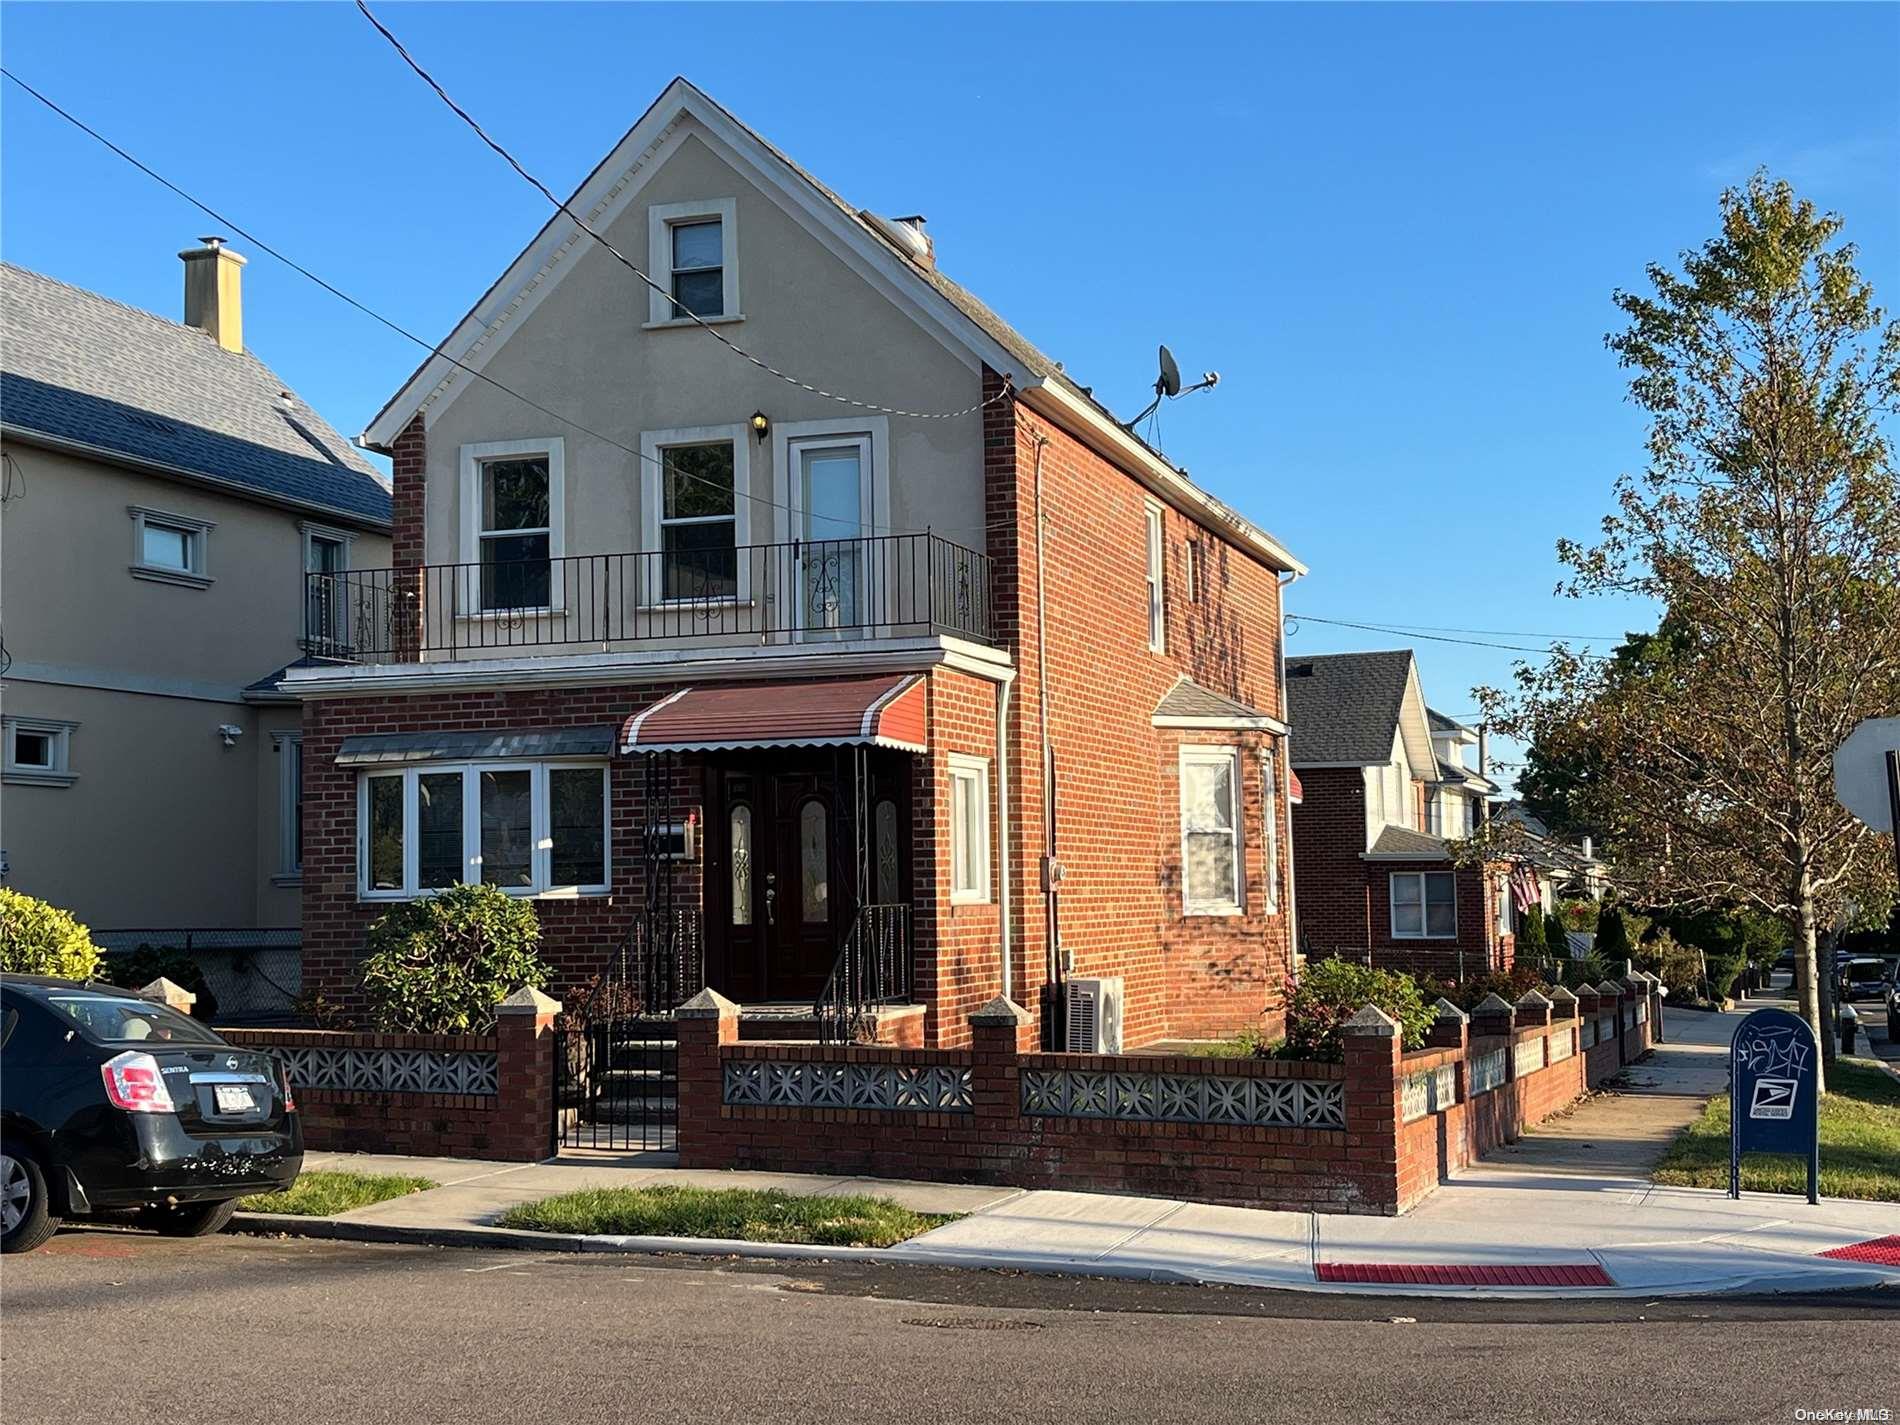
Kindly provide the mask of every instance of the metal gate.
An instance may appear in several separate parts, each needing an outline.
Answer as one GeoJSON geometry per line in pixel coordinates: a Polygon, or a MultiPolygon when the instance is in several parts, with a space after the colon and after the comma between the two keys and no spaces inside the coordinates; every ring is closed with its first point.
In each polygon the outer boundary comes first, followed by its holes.
{"type": "Polygon", "coordinates": [[[675,1010],[706,986],[700,910],[674,904],[674,872],[685,828],[670,817],[678,771],[676,758],[649,753],[645,767],[644,905],[632,928],[558,1023],[555,1106],[557,1142],[563,1147],[621,1151],[674,1150],[677,1146],[677,1050],[675,1010]]]}

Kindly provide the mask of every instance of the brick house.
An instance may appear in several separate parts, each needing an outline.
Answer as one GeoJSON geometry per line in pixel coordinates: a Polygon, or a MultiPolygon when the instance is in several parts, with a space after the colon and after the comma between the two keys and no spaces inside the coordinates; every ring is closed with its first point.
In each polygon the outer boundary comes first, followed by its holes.
{"type": "Polygon", "coordinates": [[[1288,720],[1295,729],[1291,760],[1303,793],[1292,818],[1299,854],[1297,909],[1303,951],[1311,955],[1344,954],[1382,967],[1423,970],[1450,979],[1510,967],[1513,950],[1509,865],[1456,865],[1447,843],[1474,833],[1497,786],[1464,759],[1481,741],[1479,733],[1427,708],[1411,650],[1385,652],[1292,656],[1287,659],[1288,720]]]}
{"type": "Polygon", "coordinates": [[[1275,539],[1198,488],[980,301],[941,272],[921,218],[888,219],[847,204],[688,82],[676,80],[585,181],[569,205],[653,277],[651,288],[563,216],[549,222],[450,335],[374,420],[363,438],[394,461],[394,567],[322,577],[327,665],[291,674],[305,705],[305,983],[348,1001],[367,925],[392,902],[483,879],[534,899],[560,994],[584,987],[631,944],[652,992],[676,1001],[704,983],[744,1006],[742,1033],[780,1035],[870,1015],[884,1039],[940,1047],[966,1044],[970,1011],[1002,993],[1030,1007],[1057,1044],[1068,981],[1119,977],[1124,1043],[1220,1033],[1278,1017],[1292,952],[1280,589],[1304,569],[1275,539]]]}

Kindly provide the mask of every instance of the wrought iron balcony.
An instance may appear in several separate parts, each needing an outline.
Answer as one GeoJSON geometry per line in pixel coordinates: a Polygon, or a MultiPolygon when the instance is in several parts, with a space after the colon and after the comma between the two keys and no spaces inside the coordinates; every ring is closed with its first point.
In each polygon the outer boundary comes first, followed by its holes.
{"type": "Polygon", "coordinates": [[[351,662],[383,663],[597,650],[620,651],[677,641],[730,645],[945,634],[987,643],[994,640],[990,558],[927,532],[707,549],[666,550],[307,574],[304,647],[311,656],[351,662]]]}

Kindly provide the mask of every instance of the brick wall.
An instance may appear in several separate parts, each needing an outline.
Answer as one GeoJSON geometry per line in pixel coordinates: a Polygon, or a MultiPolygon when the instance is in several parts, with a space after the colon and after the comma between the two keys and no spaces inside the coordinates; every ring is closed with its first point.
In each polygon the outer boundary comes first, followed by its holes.
{"type": "MultiPolygon", "coordinates": [[[[997,562],[996,604],[1001,635],[1011,644],[1018,672],[1012,717],[1012,839],[1019,1000],[1037,1014],[1048,975],[1047,899],[1041,877],[1045,801],[1040,725],[1045,702],[1056,769],[1056,852],[1065,872],[1058,894],[1061,942],[1077,976],[1120,975],[1126,980],[1125,1042],[1134,1045],[1173,1035],[1221,1034],[1249,1024],[1277,1032],[1290,959],[1285,896],[1276,914],[1266,911],[1257,734],[1163,732],[1152,726],[1152,710],[1180,675],[1280,717],[1280,587],[1276,574],[1171,508],[1164,509],[1166,652],[1148,649],[1147,511],[1152,499],[1136,480],[1061,428],[1004,397],[985,408],[985,479],[989,551],[997,562]],[[1175,756],[1181,741],[1243,746],[1245,916],[1183,918],[1179,892],[1180,828],[1175,756]],[[1197,540],[1201,565],[1196,596],[1190,599],[1184,567],[1188,539],[1197,540]],[[1036,502],[1039,452],[1043,521],[1041,566],[1037,561],[1036,502]],[[1049,643],[1039,646],[1039,608],[1049,643]]],[[[1290,836],[1282,801],[1279,843],[1283,887],[1290,836]]],[[[985,372],[985,396],[999,395],[999,378],[985,372]]]]}
{"type": "Polygon", "coordinates": [[[391,564],[397,568],[411,568],[425,564],[425,513],[426,429],[423,415],[418,413],[391,444],[392,488],[391,564]]]}

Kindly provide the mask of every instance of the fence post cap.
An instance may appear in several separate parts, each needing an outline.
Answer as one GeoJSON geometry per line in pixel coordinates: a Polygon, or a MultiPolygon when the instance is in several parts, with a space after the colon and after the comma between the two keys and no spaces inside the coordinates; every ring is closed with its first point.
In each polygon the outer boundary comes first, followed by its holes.
{"type": "Polygon", "coordinates": [[[1577,1003],[1577,996],[1564,986],[1558,985],[1552,989],[1547,998],[1552,1005],[1577,1003]]]}
{"type": "Polygon", "coordinates": [[[1473,1017],[1508,1017],[1514,1014],[1514,1006],[1494,992],[1487,995],[1472,1011],[1473,1017]]]}
{"type": "Polygon", "coordinates": [[[1031,1022],[1033,1017],[1026,1009],[1003,995],[999,995],[969,1014],[968,1023],[973,1026],[1010,1026],[1017,1027],[1031,1022]]]}
{"type": "Polygon", "coordinates": [[[1347,1035],[1392,1038],[1399,1034],[1399,1024],[1375,1005],[1367,1004],[1345,1021],[1341,1027],[1341,1032],[1347,1035]]]}
{"type": "Polygon", "coordinates": [[[1461,1023],[1468,1022],[1470,1016],[1461,1008],[1447,998],[1439,997],[1433,1006],[1435,1019],[1440,1021],[1453,1020],[1461,1023]]]}
{"type": "Polygon", "coordinates": [[[1599,995],[1608,998],[1621,998],[1624,988],[1612,981],[1606,980],[1596,987],[1599,995]]]}
{"type": "Polygon", "coordinates": [[[197,995],[167,977],[160,976],[141,988],[137,993],[142,997],[156,1000],[171,1008],[188,1010],[196,1001],[197,995]]]}
{"type": "Polygon", "coordinates": [[[1550,1006],[1553,1002],[1535,989],[1529,989],[1517,1002],[1517,1006],[1533,1008],[1550,1006]]]}
{"type": "Polygon", "coordinates": [[[722,1019],[739,1016],[739,1006],[709,987],[702,990],[675,1010],[675,1017],[687,1019],[722,1019]]]}
{"type": "Polygon", "coordinates": [[[496,1010],[498,1015],[559,1015],[563,1007],[561,1002],[533,987],[524,985],[498,1003],[496,1010]]]}

